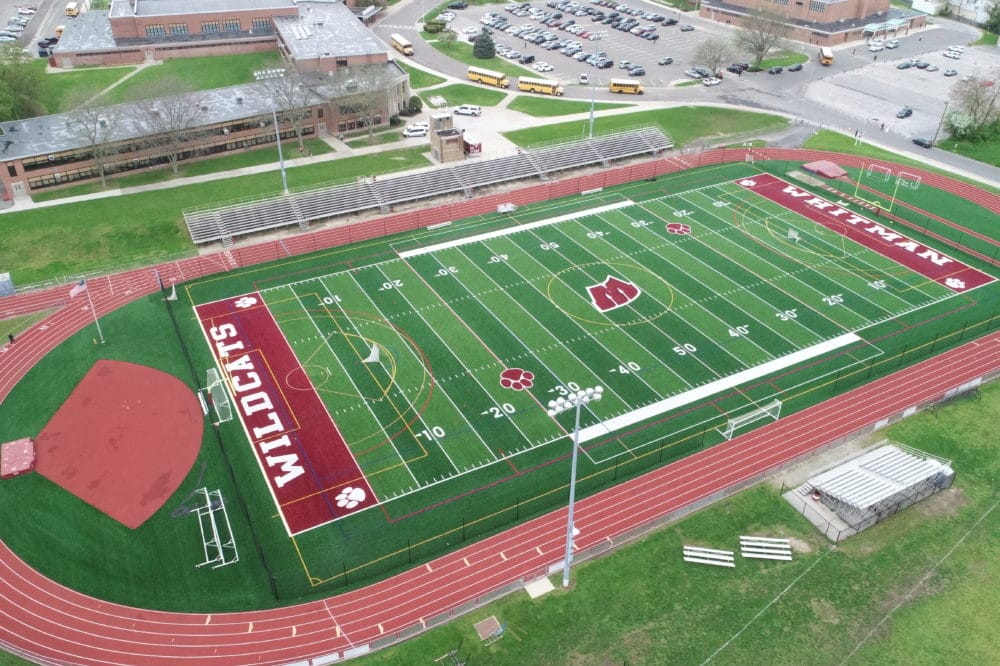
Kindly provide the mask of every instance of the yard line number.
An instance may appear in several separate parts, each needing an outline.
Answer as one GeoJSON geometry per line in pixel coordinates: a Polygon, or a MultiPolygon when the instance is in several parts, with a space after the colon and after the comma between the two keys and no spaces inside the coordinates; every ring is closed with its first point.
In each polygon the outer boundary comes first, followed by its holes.
{"type": "Polygon", "coordinates": [[[480,412],[480,415],[491,416],[495,419],[505,418],[507,416],[512,415],[516,412],[516,408],[510,403],[503,403],[501,404],[491,406],[482,412],[480,412]]]}
{"type": "Polygon", "coordinates": [[[441,440],[446,435],[446,431],[441,427],[436,425],[424,429],[414,434],[416,438],[431,441],[441,440]]]}

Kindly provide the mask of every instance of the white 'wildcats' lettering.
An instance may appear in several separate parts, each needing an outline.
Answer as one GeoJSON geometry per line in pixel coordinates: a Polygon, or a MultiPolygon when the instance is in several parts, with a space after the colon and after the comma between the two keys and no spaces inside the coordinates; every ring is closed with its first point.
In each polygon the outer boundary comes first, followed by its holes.
{"type": "Polygon", "coordinates": [[[807,197],[812,196],[811,193],[804,192],[793,186],[789,185],[784,188],[783,192],[797,198],[803,198],[807,197]]]}
{"type": "Polygon", "coordinates": [[[283,474],[272,477],[276,485],[280,488],[284,487],[287,483],[304,474],[304,468],[298,462],[298,456],[294,454],[279,456],[267,456],[265,459],[269,467],[273,468],[275,465],[279,465],[283,474]]]}

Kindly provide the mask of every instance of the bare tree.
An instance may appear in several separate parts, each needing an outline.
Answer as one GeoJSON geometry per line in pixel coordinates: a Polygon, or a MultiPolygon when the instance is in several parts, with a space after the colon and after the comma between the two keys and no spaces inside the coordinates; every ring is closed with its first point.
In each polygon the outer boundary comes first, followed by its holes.
{"type": "Polygon", "coordinates": [[[68,104],[73,110],[66,114],[67,129],[88,146],[100,176],[102,187],[107,187],[106,175],[108,162],[118,151],[115,141],[118,130],[123,118],[122,106],[100,107],[90,98],[77,101],[73,101],[68,104]]]}
{"type": "Polygon", "coordinates": [[[384,65],[373,65],[356,67],[344,71],[341,76],[344,94],[340,101],[341,107],[358,116],[358,120],[369,128],[369,137],[373,135],[376,118],[382,113],[395,114],[389,103],[391,98],[389,88],[393,81],[390,71],[384,65]]]}
{"type": "Polygon", "coordinates": [[[740,29],[736,33],[734,40],[735,45],[741,50],[749,53],[753,56],[756,66],[761,63],[768,53],[782,45],[790,33],[790,28],[785,22],[785,18],[779,14],[763,10],[755,10],[743,18],[740,29]]]}
{"type": "Polygon", "coordinates": [[[267,91],[274,103],[276,111],[282,119],[291,124],[298,141],[298,148],[301,153],[304,149],[304,129],[311,112],[311,105],[320,98],[311,86],[316,76],[301,73],[289,66],[284,69],[283,75],[264,79],[267,91]]]}
{"type": "Polygon", "coordinates": [[[694,59],[697,64],[702,65],[711,70],[713,74],[719,72],[725,62],[731,60],[734,56],[734,49],[732,45],[728,40],[721,37],[714,36],[705,39],[698,45],[694,53],[694,59]]]}
{"type": "Polygon", "coordinates": [[[200,129],[204,124],[204,96],[191,92],[190,87],[181,78],[169,77],[157,81],[157,91],[160,96],[154,99],[145,99],[135,104],[135,122],[141,129],[146,144],[167,158],[174,174],[177,175],[180,155],[186,143],[205,133],[200,129]]]}

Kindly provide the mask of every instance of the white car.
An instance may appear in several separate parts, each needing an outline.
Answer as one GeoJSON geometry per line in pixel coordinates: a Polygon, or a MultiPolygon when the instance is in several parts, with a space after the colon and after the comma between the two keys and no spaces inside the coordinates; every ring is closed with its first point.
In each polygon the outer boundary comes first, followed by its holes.
{"type": "Polygon", "coordinates": [[[438,17],[439,19],[446,22],[450,22],[454,20],[456,16],[453,12],[448,11],[441,13],[438,17]]]}
{"type": "Polygon", "coordinates": [[[402,131],[402,135],[407,138],[414,137],[423,137],[428,135],[428,126],[413,125],[409,125],[402,131]]]}
{"type": "Polygon", "coordinates": [[[477,105],[464,104],[457,107],[453,112],[457,115],[481,116],[482,111],[481,107],[477,105]]]}
{"type": "Polygon", "coordinates": [[[948,58],[957,60],[961,58],[961,53],[954,51],[946,51],[943,55],[948,58]]]}
{"type": "Polygon", "coordinates": [[[481,29],[474,26],[471,26],[464,29],[463,32],[464,34],[469,35],[477,34],[481,32],[481,29]]]}
{"type": "Polygon", "coordinates": [[[889,41],[885,43],[885,48],[890,49],[894,49],[899,47],[900,46],[900,42],[898,40],[894,39],[889,41]]]}
{"type": "Polygon", "coordinates": [[[721,79],[714,77],[707,77],[702,79],[703,86],[713,86],[721,84],[721,79]]]}
{"type": "Polygon", "coordinates": [[[883,50],[885,45],[873,43],[869,45],[868,50],[871,52],[878,52],[883,50]]]}
{"type": "Polygon", "coordinates": [[[951,51],[960,53],[964,53],[965,49],[965,47],[964,46],[956,45],[952,45],[947,48],[948,51],[951,51]]]}

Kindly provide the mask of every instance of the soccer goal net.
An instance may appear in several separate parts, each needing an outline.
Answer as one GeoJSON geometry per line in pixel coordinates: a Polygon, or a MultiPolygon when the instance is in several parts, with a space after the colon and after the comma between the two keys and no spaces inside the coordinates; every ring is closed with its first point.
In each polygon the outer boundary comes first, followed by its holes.
{"type": "Polygon", "coordinates": [[[730,416],[725,427],[717,429],[723,436],[726,440],[731,440],[736,431],[752,423],[762,419],[769,418],[776,421],[779,417],[782,403],[781,400],[776,398],[765,404],[759,406],[754,409],[735,416],[730,416]]]}
{"type": "Polygon", "coordinates": [[[232,420],[232,407],[226,385],[227,381],[215,368],[209,368],[206,374],[206,388],[199,392],[202,402],[203,412],[207,415],[211,412],[215,413],[214,426],[232,420]]]}

